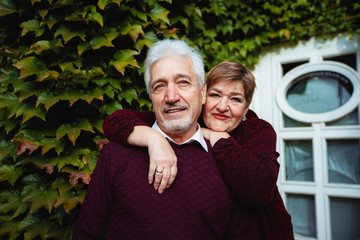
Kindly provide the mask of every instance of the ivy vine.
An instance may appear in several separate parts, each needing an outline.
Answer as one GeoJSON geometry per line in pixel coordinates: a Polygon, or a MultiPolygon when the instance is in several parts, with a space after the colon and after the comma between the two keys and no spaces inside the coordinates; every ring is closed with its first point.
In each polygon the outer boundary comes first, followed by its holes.
{"type": "Polygon", "coordinates": [[[233,1],[219,0],[46,0],[0,0],[0,214],[0,237],[8,239],[71,239],[72,227],[81,206],[89,180],[103,146],[107,142],[102,133],[102,120],[117,109],[128,108],[148,111],[151,107],[143,81],[142,65],[147,49],[159,39],[172,38],[185,40],[199,51],[205,59],[206,71],[220,61],[229,60],[238,61],[252,68],[257,62],[263,47],[284,42],[295,42],[313,37],[328,38],[340,33],[360,34],[360,3],[349,0],[269,0],[233,1]]]}

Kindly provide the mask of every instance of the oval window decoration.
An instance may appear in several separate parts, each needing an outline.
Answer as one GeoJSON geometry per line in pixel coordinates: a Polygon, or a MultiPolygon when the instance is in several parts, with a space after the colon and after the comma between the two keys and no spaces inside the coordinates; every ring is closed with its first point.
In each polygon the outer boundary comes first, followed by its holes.
{"type": "Polygon", "coordinates": [[[352,111],[358,106],[360,99],[360,77],[358,73],[350,67],[340,62],[327,61],[316,63],[307,63],[299,66],[288,72],[284,77],[276,92],[276,101],[281,110],[289,117],[302,122],[324,122],[336,120],[346,115],[352,111]]]}

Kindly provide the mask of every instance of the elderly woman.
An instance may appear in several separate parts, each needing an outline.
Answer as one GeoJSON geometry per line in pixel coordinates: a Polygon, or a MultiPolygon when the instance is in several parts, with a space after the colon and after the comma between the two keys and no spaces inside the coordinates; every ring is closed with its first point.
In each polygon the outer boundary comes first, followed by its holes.
{"type": "MultiPolygon", "coordinates": [[[[247,68],[236,62],[225,61],[212,68],[206,77],[207,91],[206,103],[203,108],[203,123],[209,128],[202,128],[203,136],[209,140],[220,172],[226,184],[237,200],[243,207],[257,212],[263,232],[264,239],[294,239],[291,218],[285,208],[276,184],[279,168],[277,160],[279,155],[276,151],[276,134],[272,126],[267,122],[261,119],[249,108],[256,85],[254,77],[247,68]]],[[[176,157],[166,139],[161,135],[153,131],[150,126],[156,121],[152,112],[140,112],[129,110],[120,110],[107,117],[103,124],[104,133],[107,138],[117,142],[148,147],[150,162],[149,174],[148,178],[150,184],[154,182],[154,188],[161,193],[172,184],[177,174],[176,157]]]]}

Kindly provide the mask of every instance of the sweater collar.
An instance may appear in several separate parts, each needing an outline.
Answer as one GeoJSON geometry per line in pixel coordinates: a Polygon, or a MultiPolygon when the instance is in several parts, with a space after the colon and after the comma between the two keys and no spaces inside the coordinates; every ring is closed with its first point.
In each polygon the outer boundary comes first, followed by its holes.
{"type": "Polygon", "coordinates": [[[162,131],[157,123],[157,121],[156,120],[152,127],[155,130],[159,132],[166,138],[170,141],[178,145],[181,145],[190,143],[195,141],[199,142],[202,147],[203,147],[206,152],[208,152],[208,148],[205,140],[202,134],[200,125],[198,123],[198,129],[194,135],[186,141],[182,143],[179,144],[177,143],[173,140],[165,133],[162,131]]]}

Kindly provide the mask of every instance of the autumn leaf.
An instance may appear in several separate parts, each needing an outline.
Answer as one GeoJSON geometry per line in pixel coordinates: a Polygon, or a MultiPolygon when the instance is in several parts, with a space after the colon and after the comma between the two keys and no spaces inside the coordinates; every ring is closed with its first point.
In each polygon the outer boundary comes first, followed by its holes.
{"type": "Polygon", "coordinates": [[[29,155],[33,153],[39,146],[36,144],[35,143],[26,141],[22,139],[16,138],[14,138],[10,141],[13,142],[18,142],[18,146],[16,151],[16,155],[20,155],[24,153],[27,149],[29,151],[28,153],[29,155]]]}
{"type": "Polygon", "coordinates": [[[103,149],[104,145],[105,145],[110,141],[107,139],[102,139],[95,141],[98,146],[98,150],[101,151],[103,149]]]}
{"type": "Polygon", "coordinates": [[[89,184],[90,180],[90,175],[89,173],[81,172],[71,172],[69,175],[69,182],[70,182],[72,187],[76,186],[78,183],[79,178],[82,179],[82,180],[85,184],[89,184]]]}
{"type": "Polygon", "coordinates": [[[44,169],[46,169],[46,171],[50,176],[52,174],[54,170],[54,166],[50,165],[44,165],[39,168],[44,169]]]}

